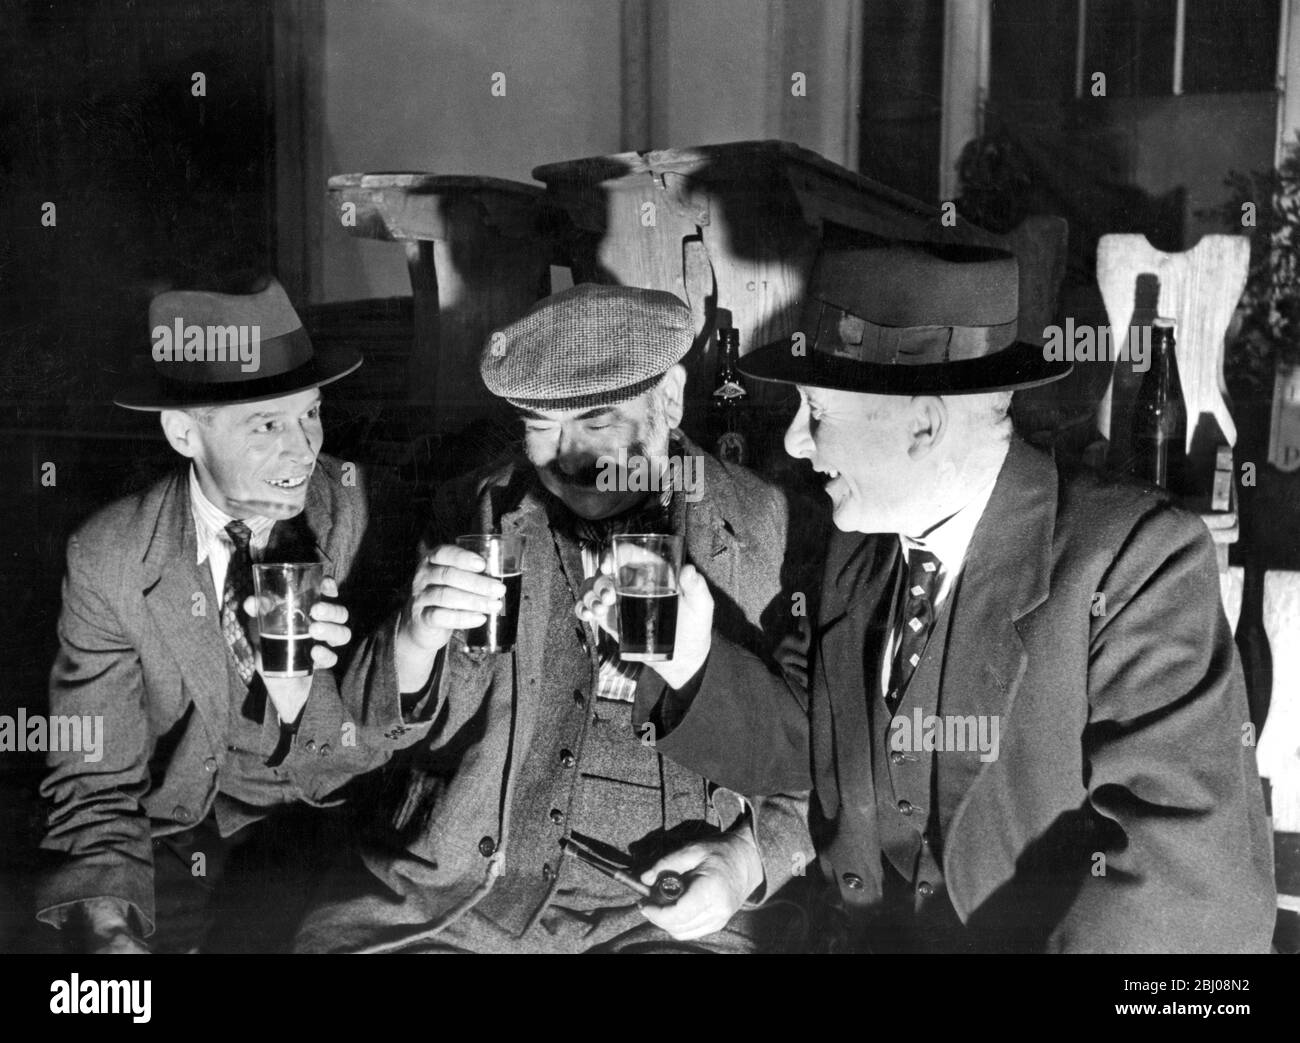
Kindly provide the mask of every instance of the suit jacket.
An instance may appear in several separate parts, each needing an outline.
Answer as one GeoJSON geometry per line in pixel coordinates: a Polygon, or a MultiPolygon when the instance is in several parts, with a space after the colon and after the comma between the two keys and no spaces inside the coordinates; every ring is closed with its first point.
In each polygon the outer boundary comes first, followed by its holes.
{"type": "MultiPolygon", "coordinates": [[[[935,757],[943,868],[951,901],[967,932],[961,947],[984,950],[1123,951],[1267,951],[1275,912],[1270,839],[1256,769],[1240,663],[1221,607],[1214,550],[1204,524],[1150,489],[1061,474],[1052,460],[1015,438],[972,541],[951,609],[939,697],[939,715],[996,715],[1000,725],[1000,756],[986,764],[975,750],[935,757]]],[[[744,651],[717,639],[693,701],[672,711],[681,721],[660,749],[724,784],[749,791],[796,788],[812,777],[822,861],[850,922],[866,923],[881,899],[882,873],[872,769],[866,704],[878,676],[878,662],[864,661],[864,649],[878,646],[896,538],[837,533],[831,542],[816,633],[784,648],[785,682],[744,651]]]]}
{"type": "MultiPolygon", "coordinates": [[[[94,514],[69,540],[59,625],[60,649],[50,677],[50,714],[103,716],[103,759],[89,764],[80,753],[51,752],[41,792],[50,805],[42,848],[59,857],[38,888],[38,918],[58,926],[67,905],[95,897],[112,896],[132,905],[146,935],[154,929],[152,837],[180,831],[199,823],[211,809],[227,764],[231,698],[227,649],[220,629],[219,602],[207,564],[196,564],[197,544],[189,497],[187,464],[141,493],[121,499],[94,514]]],[[[294,798],[319,806],[348,779],[382,760],[382,754],[359,743],[331,671],[317,670],[290,754],[279,767],[279,785],[266,785],[266,808],[294,798]]],[[[326,573],[338,581],[344,605],[354,588],[353,571],[367,526],[366,495],[360,483],[344,482],[340,462],[322,454],[310,479],[304,515],[326,573]]],[[[273,751],[279,730],[272,708],[263,729],[265,753],[273,751]]],[[[258,809],[247,808],[247,821],[257,817],[258,809]]]]}
{"type": "MultiPolygon", "coordinates": [[[[443,654],[424,707],[409,719],[402,719],[392,666],[391,627],[381,627],[359,653],[360,670],[372,678],[354,712],[367,729],[379,729],[386,740],[407,743],[419,737],[408,758],[390,764],[396,831],[369,846],[363,857],[369,869],[396,897],[388,923],[425,925],[428,933],[493,894],[487,905],[500,905],[502,892],[510,894],[502,926],[522,931],[549,889],[539,866],[521,865],[522,852],[535,852],[530,831],[547,830],[552,848],[564,831],[541,814],[537,821],[511,822],[516,794],[549,784],[543,776],[574,773],[559,764],[559,749],[571,736],[549,733],[555,705],[573,705],[574,693],[590,695],[595,653],[572,610],[581,575],[567,577],[554,547],[545,495],[527,461],[515,458],[442,489],[422,553],[467,531],[522,533],[527,541],[517,642],[513,656],[470,653],[456,634],[443,654]]],[[[791,533],[785,495],[744,469],[725,465],[686,441],[682,450],[703,458],[703,499],[682,506],[685,558],[697,566],[718,594],[720,627],[738,643],[761,655],[792,623],[790,592],[804,585],[795,567],[817,559],[802,548],[791,550],[790,541],[817,530],[815,512],[791,533]]],[[[810,849],[800,816],[790,814],[790,798],[765,819],[765,846],[779,862],[798,862],[793,852],[810,849]]],[[[687,773],[698,785],[664,786],[667,793],[704,792],[705,781],[687,773]]],[[[729,807],[719,807],[718,820],[741,811],[734,798],[729,807]]]]}

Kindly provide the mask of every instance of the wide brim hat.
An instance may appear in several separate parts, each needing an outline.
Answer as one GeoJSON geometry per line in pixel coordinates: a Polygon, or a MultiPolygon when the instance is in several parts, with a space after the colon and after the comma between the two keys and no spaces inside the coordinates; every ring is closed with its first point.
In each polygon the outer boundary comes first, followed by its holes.
{"type": "Polygon", "coordinates": [[[1018,339],[1019,271],[1014,255],[989,247],[843,238],[833,246],[824,246],[813,265],[794,335],[742,356],[738,368],[751,378],[861,393],[891,395],[947,395],[995,392],[1037,386],[1065,377],[1072,364],[1046,359],[1043,346],[1018,339]]]}
{"type": "Polygon", "coordinates": [[[272,278],[266,288],[255,294],[237,295],[200,291],[169,291],[152,298],[149,311],[152,371],[115,395],[114,403],[125,408],[148,411],[240,404],[282,397],[325,385],[359,368],[363,358],[355,349],[344,346],[315,348],[282,286],[272,278]]]}

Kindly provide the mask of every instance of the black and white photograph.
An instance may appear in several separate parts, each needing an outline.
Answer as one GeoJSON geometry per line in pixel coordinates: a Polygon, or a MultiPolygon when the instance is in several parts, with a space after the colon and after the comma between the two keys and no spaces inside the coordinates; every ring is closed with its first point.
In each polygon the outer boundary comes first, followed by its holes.
{"type": "Polygon", "coordinates": [[[1092,1011],[1107,1023],[1153,1015],[1214,1020],[1289,1009],[1265,955],[1300,954],[1300,0],[0,0],[0,475],[7,532],[0,576],[0,954],[36,958],[32,1010],[149,1021],[176,963],[108,967],[89,955],[612,954],[863,955],[895,976],[996,974],[968,956],[1004,956],[1043,982],[1060,975],[1036,956],[1088,953],[1092,1011]]]}

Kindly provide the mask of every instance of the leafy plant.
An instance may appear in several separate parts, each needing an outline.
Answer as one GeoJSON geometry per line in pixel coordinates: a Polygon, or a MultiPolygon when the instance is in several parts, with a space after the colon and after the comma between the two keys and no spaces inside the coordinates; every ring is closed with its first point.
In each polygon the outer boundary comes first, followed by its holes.
{"type": "Polygon", "coordinates": [[[1300,135],[1286,146],[1281,164],[1276,169],[1249,173],[1231,172],[1225,181],[1231,197],[1221,207],[1205,212],[1205,216],[1218,216],[1234,231],[1242,227],[1250,233],[1251,258],[1246,287],[1237,308],[1235,334],[1229,342],[1225,366],[1229,381],[1261,391],[1271,387],[1276,364],[1300,364],[1300,135]]]}

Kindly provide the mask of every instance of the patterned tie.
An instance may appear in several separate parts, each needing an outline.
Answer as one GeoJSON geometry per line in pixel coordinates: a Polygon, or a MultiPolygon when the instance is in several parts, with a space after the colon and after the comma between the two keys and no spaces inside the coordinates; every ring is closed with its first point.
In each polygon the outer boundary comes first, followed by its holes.
{"type": "Polygon", "coordinates": [[[901,638],[892,666],[886,702],[891,712],[897,708],[918,665],[935,622],[934,598],[938,587],[941,564],[938,558],[929,552],[913,549],[908,553],[908,571],[905,588],[900,603],[901,638]]]}
{"type": "Polygon", "coordinates": [[[241,521],[236,520],[227,525],[225,530],[235,546],[225,576],[221,614],[222,632],[240,677],[245,685],[250,685],[255,675],[255,657],[241,619],[243,601],[252,594],[252,565],[249,545],[252,531],[241,521]]]}

